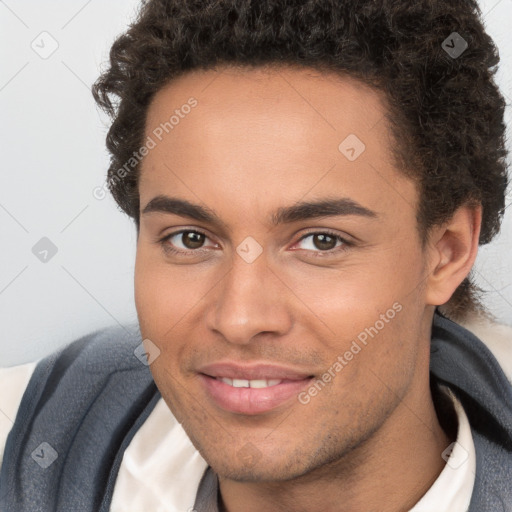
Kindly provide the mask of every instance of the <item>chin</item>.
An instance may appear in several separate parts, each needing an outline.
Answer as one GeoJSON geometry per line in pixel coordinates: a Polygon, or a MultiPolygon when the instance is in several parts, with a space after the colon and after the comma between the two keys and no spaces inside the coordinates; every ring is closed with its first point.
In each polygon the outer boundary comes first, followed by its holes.
{"type": "Polygon", "coordinates": [[[210,464],[217,475],[218,475],[222,478],[232,480],[238,482],[253,483],[272,482],[285,481],[293,479],[304,473],[300,472],[293,472],[289,470],[287,471],[279,467],[266,467],[256,467],[250,468],[237,465],[230,465],[226,463],[222,463],[219,465],[210,464]]]}

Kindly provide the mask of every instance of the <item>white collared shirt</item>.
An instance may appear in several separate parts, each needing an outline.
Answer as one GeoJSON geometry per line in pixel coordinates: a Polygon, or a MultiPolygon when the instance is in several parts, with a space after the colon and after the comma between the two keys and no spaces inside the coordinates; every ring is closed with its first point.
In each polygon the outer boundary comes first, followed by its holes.
{"type": "Polygon", "coordinates": [[[420,500],[409,512],[467,512],[470,503],[474,485],[476,470],[476,454],[470,426],[467,416],[460,402],[449,388],[442,386],[441,389],[451,397],[458,418],[458,427],[456,441],[449,446],[441,455],[447,463],[434,483],[420,500]]]}

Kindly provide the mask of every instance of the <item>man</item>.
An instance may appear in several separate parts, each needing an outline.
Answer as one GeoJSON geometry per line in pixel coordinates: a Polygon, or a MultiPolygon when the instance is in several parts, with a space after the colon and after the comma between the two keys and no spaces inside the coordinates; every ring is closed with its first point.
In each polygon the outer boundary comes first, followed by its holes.
{"type": "Polygon", "coordinates": [[[481,22],[474,2],[286,2],[278,0],[206,2],[153,0],[144,4],[135,24],[113,44],[109,68],[94,85],[95,98],[114,118],[106,143],[112,155],[108,184],[120,207],[135,220],[138,234],[134,289],[141,337],[129,338],[119,328],[89,335],[24,371],[25,390],[6,443],[0,488],[2,510],[378,511],[504,511],[512,508],[512,387],[500,364],[482,341],[460,325],[485,316],[469,276],[480,243],[488,243],[499,229],[507,180],[504,143],[503,100],[492,78],[498,55],[481,22]]]}

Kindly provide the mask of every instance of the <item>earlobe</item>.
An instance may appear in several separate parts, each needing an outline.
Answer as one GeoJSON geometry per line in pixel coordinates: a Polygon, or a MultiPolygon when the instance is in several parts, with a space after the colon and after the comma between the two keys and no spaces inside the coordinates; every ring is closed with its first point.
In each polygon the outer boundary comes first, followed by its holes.
{"type": "Polygon", "coordinates": [[[428,249],[429,257],[429,275],[427,279],[426,294],[426,303],[430,305],[441,305],[446,303],[459,285],[469,273],[475,261],[477,255],[482,213],[482,205],[463,205],[457,210],[449,221],[441,226],[434,227],[432,231],[428,249]]]}

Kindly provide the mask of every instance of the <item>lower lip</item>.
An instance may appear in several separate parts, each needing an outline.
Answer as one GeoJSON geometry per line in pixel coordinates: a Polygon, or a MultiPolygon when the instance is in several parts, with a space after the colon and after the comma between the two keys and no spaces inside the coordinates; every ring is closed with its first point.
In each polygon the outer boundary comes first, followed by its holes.
{"type": "Polygon", "coordinates": [[[265,388],[236,388],[212,377],[203,374],[199,374],[200,380],[205,388],[207,393],[216,405],[227,411],[240,414],[253,415],[271,411],[299,394],[304,388],[308,386],[312,378],[308,378],[294,381],[288,380],[276,385],[265,388]]]}

